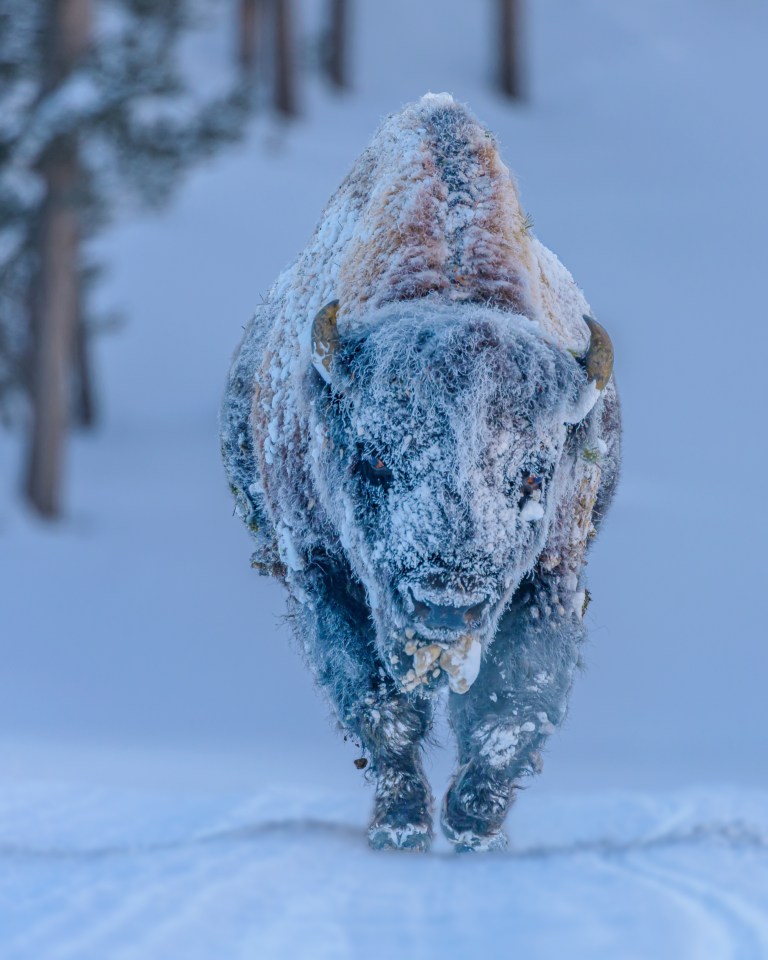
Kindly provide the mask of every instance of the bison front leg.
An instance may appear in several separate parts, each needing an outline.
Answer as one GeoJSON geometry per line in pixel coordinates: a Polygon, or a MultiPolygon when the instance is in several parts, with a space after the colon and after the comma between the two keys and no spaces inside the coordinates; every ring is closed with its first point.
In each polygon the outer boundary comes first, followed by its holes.
{"type": "Polygon", "coordinates": [[[584,630],[581,622],[584,594],[575,589],[565,590],[562,579],[550,576],[525,585],[502,618],[496,635],[484,658],[477,681],[465,695],[450,694],[451,719],[457,737],[459,768],[445,799],[442,815],[443,831],[459,851],[505,848],[507,840],[501,828],[511,805],[519,779],[541,770],[540,749],[565,716],[568,696],[584,630]]]}
{"type": "Polygon", "coordinates": [[[406,849],[427,851],[432,841],[432,794],[422,766],[420,743],[430,727],[429,702],[397,693],[389,682],[382,681],[356,708],[350,726],[356,733],[371,758],[371,769],[376,781],[374,812],[369,828],[369,843],[375,849],[406,849]]]}
{"type": "Polygon", "coordinates": [[[378,656],[373,629],[362,589],[343,572],[326,572],[304,585],[303,602],[295,604],[295,615],[300,622],[306,657],[317,681],[329,698],[344,733],[359,742],[368,761],[367,772],[375,780],[376,788],[374,811],[369,830],[369,842],[373,848],[428,849],[432,838],[432,796],[421,762],[421,745],[431,723],[431,705],[427,699],[400,692],[378,656]]]}

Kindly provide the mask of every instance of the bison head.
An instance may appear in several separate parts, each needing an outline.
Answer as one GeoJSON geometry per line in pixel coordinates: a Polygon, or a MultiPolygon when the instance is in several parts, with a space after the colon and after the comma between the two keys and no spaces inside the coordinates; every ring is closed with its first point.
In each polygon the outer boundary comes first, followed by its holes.
{"type": "Polygon", "coordinates": [[[404,689],[427,692],[447,680],[456,692],[466,691],[478,673],[482,649],[492,638],[502,612],[525,575],[534,568],[567,487],[568,471],[564,466],[567,431],[590,411],[610,375],[612,354],[607,334],[590,319],[591,347],[581,359],[543,339],[539,327],[528,319],[479,305],[448,305],[427,300],[390,305],[339,332],[336,303],[328,305],[315,319],[312,338],[313,362],[323,381],[315,381],[316,453],[323,503],[355,573],[366,589],[382,658],[404,689]]]}

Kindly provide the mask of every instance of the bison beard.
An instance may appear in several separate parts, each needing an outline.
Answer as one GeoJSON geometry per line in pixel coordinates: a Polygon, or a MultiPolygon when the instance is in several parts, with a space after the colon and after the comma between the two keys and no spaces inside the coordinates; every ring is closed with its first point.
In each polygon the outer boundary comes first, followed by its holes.
{"type": "Polygon", "coordinates": [[[519,779],[540,769],[542,745],[565,717],[568,694],[584,636],[584,558],[612,495],[618,472],[620,428],[610,340],[565,268],[535,237],[491,136],[466,109],[446,95],[429,95],[386,121],[330,202],[304,253],[280,276],[248,328],[233,364],[222,411],[222,451],[235,502],[254,539],[253,566],[284,581],[307,662],[338,715],[341,728],[360,742],[377,790],[369,836],[372,846],[426,850],[432,837],[431,794],[420,759],[436,696],[445,694],[458,743],[458,770],[442,806],[442,829],[458,850],[489,850],[505,845],[502,827],[519,779]]]}

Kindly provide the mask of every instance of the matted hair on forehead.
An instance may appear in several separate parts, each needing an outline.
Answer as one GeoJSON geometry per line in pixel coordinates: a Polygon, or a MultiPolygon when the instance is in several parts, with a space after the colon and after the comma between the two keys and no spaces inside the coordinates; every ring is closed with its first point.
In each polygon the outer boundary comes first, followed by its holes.
{"type": "Polygon", "coordinates": [[[542,415],[575,401],[583,377],[575,360],[564,351],[542,340],[533,321],[479,305],[454,305],[426,301],[415,304],[400,304],[384,308],[366,324],[365,336],[352,337],[342,345],[343,362],[353,376],[347,383],[352,403],[363,396],[369,408],[383,411],[407,404],[412,410],[426,413],[457,404],[459,395],[476,410],[509,407],[532,424],[542,415]]]}

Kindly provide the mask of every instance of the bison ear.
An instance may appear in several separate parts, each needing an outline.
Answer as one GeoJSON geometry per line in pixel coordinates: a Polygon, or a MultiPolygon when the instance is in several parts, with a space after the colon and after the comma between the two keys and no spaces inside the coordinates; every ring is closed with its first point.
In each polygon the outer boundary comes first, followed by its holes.
{"type": "Polygon", "coordinates": [[[584,314],[583,318],[590,331],[590,341],[586,352],[576,360],[586,373],[587,382],[581,391],[573,410],[565,421],[570,424],[578,423],[588,414],[600,396],[612,374],[614,354],[612,342],[606,330],[590,316],[584,314]]]}
{"type": "Polygon", "coordinates": [[[324,306],[316,315],[313,321],[311,332],[312,363],[324,381],[330,384],[332,382],[331,369],[334,354],[340,344],[337,325],[337,317],[339,309],[339,300],[333,300],[324,306]]]}

